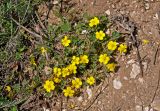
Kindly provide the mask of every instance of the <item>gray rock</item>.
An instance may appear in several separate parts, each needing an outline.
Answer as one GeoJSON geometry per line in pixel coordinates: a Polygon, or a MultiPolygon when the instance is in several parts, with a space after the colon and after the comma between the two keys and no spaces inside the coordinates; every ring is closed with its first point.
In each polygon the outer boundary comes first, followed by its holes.
{"type": "Polygon", "coordinates": [[[132,64],[132,69],[130,74],[130,78],[136,79],[134,78],[136,78],[139,73],[140,75],[140,66],[137,64],[132,64]]]}

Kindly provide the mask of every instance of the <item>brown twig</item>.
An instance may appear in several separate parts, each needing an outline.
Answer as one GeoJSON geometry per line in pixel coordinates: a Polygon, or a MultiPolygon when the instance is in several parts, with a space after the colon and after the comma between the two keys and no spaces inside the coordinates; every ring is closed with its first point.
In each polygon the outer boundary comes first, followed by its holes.
{"type": "Polygon", "coordinates": [[[144,111],[144,104],[142,99],[137,88],[137,84],[135,82],[135,90],[137,91],[135,91],[137,95],[138,98],[140,99],[142,111],[144,111]]]}
{"type": "Polygon", "coordinates": [[[62,15],[63,11],[63,0],[61,0],[60,3],[60,12],[62,15]]]}
{"type": "Polygon", "coordinates": [[[40,41],[43,42],[42,40],[42,36],[40,36],[40,35],[36,33],[31,31],[22,25],[17,21],[15,19],[11,18],[11,20],[15,22],[18,26],[22,28],[30,34],[35,37],[41,38],[40,39],[40,41]]]}
{"type": "MultiPolygon", "coordinates": [[[[35,37],[41,38],[40,39],[40,40],[43,45],[43,41],[42,36],[36,33],[31,31],[22,25],[17,21],[15,19],[11,18],[11,20],[13,20],[18,26],[22,28],[30,34],[35,37]]],[[[47,52],[45,54],[47,61],[49,60],[47,52]]]]}
{"type": "Polygon", "coordinates": [[[40,27],[43,29],[41,30],[40,28],[40,34],[45,36],[48,37],[49,37],[47,29],[43,23],[42,22],[37,12],[34,13],[36,14],[40,27]]]}
{"type": "Polygon", "coordinates": [[[134,23],[129,21],[128,18],[123,15],[121,15],[119,16],[113,17],[113,22],[115,22],[120,26],[126,30],[130,32],[130,34],[133,46],[136,48],[137,58],[138,61],[140,66],[141,75],[143,78],[143,67],[141,58],[139,50],[138,42],[136,36],[135,37],[136,29],[135,24],[134,23]]]}
{"type": "MultiPolygon", "coordinates": [[[[107,83],[103,89],[101,86],[101,88],[100,92],[96,95],[92,102],[88,105],[89,106],[82,110],[84,111],[88,111],[95,102],[100,95],[104,90],[105,89],[109,86],[109,83],[107,83]]],[[[105,84],[103,82],[102,86],[105,84]]],[[[97,91],[100,89],[99,87],[97,91]]]]}
{"type": "Polygon", "coordinates": [[[159,72],[157,84],[156,88],[153,95],[152,99],[150,103],[149,108],[151,108],[151,105],[155,99],[155,98],[157,94],[158,89],[160,85],[160,69],[159,72]]]}
{"type": "Polygon", "coordinates": [[[140,68],[141,75],[143,78],[143,69],[141,57],[139,52],[139,48],[137,46],[136,48],[136,52],[138,61],[140,68]]]}
{"type": "Polygon", "coordinates": [[[155,66],[156,62],[157,56],[159,48],[159,43],[156,50],[156,51],[154,55],[154,59],[153,63],[155,66]]]}
{"type": "Polygon", "coordinates": [[[48,8],[47,14],[46,15],[45,24],[47,27],[48,23],[48,19],[51,11],[54,5],[50,2],[52,2],[52,0],[49,0],[48,3],[48,5],[46,4],[48,8]],[[46,20],[47,20],[47,21],[46,22],[46,20]]]}
{"type": "Polygon", "coordinates": [[[47,31],[46,27],[45,27],[40,18],[37,12],[35,10],[35,13],[40,24],[41,28],[45,31],[47,31]]]}
{"type": "Polygon", "coordinates": [[[63,96],[61,94],[60,101],[61,99],[60,107],[60,111],[64,110],[63,109],[63,96]]]}

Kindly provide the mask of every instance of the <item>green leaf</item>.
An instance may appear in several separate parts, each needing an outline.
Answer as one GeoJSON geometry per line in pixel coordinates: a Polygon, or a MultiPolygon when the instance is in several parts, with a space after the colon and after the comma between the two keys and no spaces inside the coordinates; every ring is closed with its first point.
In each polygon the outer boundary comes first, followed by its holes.
{"type": "Polygon", "coordinates": [[[4,104],[8,102],[9,101],[5,98],[1,96],[0,97],[0,107],[4,104]]]}
{"type": "Polygon", "coordinates": [[[84,52],[85,51],[81,48],[80,48],[77,50],[78,54],[76,55],[82,55],[84,52]]]}
{"type": "Polygon", "coordinates": [[[61,26],[61,30],[64,32],[69,32],[71,30],[71,26],[69,22],[65,21],[67,22],[64,22],[61,26]]]}
{"type": "Polygon", "coordinates": [[[33,78],[34,82],[35,81],[37,85],[40,84],[41,80],[39,76],[40,75],[35,75],[33,78]]]}
{"type": "Polygon", "coordinates": [[[26,48],[24,45],[23,47],[19,49],[19,52],[23,52],[26,48]]]}
{"type": "Polygon", "coordinates": [[[10,110],[11,111],[18,111],[17,106],[13,106],[10,110]]]}
{"type": "Polygon", "coordinates": [[[91,34],[89,37],[90,41],[93,42],[97,39],[96,38],[95,34],[91,34]]]}
{"type": "Polygon", "coordinates": [[[16,54],[16,60],[20,60],[22,58],[22,54],[18,52],[16,54]]]}
{"type": "Polygon", "coordinates": [[[17,92],[17,94],[20,90],[20,84],[16,84],[13,86],[13,90],[17,92]]]}
{"type": "Polygon", "coordinates": [[[72,41],[73,45],[77,45],[77,44],[80,40],[76,37],[72,37],[72,41]]]}
{"type": "Polygon", "coordinates": [[[107,21],[108,20],[106,16],[101,16],[100,19],[102,21],[107,21]]]}
{"type": "Polygon", "coordinates": [[[121,35],[119,35],[121,34],[116,31],[115,30],[112,34],[113,39],[117,39],[120,38],[121,35]]]}

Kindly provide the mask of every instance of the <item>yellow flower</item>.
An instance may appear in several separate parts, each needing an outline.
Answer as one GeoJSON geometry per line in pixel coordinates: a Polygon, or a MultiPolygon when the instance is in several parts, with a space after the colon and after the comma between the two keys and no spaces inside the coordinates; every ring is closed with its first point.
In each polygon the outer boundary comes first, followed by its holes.
{"type": "Polygon", "coordinates": [[[70,42],[71,44],[71,40],[69,40],[67,36],[63,36],[65,37],[61,40],[63,46],[65,46],[65,47],[69,46],[70,42]]]}
{"type": "Polygon", "coordinates": [[[64,96],[68,97],[72,97],[74,95],[75,91],[70,88],[72,87],[67,87],[67,88],[63,90],[64,96]]]}
{"type": "Polygon", "coordinates": [[[82,86],[82,82],[81,79],[77,78],[76,77],[73,81],[72,79],[72,86],[78,89],[79,88],[82,86]]]}
{"type": "Polygon", "coordinates": [[[142,40],[143,44],[147,44],[151,41],[144,39],[142,40]]]}
{"type": "Polygon", "coordinates": [[[62,77],[66,77],[66,76],[70,75],[69,69],[67,68],[62,68],[62,77]]]}
{"type": "Polygon", "coordinates": [[[67,66],[67,67],[69,71],[71,75],[72,73],[75,74],[77,73],[77,66],[75,64],[71,64],[67,66]]]}
{"type": "Polygon", "coordinates": [[[5,90],[9,92],[11,91],[11,87],[10,86],[6,86],[5,90]]]}
{"type": "Polygon", "coordinates": [[[102,30],[98,32],[96,32],[96,38],[100,40],[103,40],[104,36],[105,38],[105,34],[102,30]]]}
{"type": "Polygon", "coordinates": [[[81,55],[80,58],[80,63],[88,63],[89,61],[88,56],[86,55],[81,55]]]}
{"type": "Polygon", "coordinates": [[[61,81],[59,78],[55,77],[53,79],[55,83],[60,83],[61,81]]]}
{"type": "Polygon", "coordinates": [[[70,63],[75,64],[79,64],[80,58],[75,56],[72,57],[72,62],[70,63]]]}
{"type": "Polygon", "coordinates": [[[46,55],[44,54],[48,51],[43,47],[41,47],[41,51],[42,55],[46,55]]]}
{"type": "Polygon", "coordinates": [[[30,64],[37,66],[36,65],[35,58],[33,57],[32,56],[30,60],[30,64]]]}
{"type": "Polygon", "coordinates": [[[96,17],[95,17],[89,21],[89,26],[91,27],[95,26],[99,24],[99,19],[96,17]]]}
{"type": "Polygon", "coordinates": [[[99,62],[105,64],[107,64],[108,63],[110,59],[107,55],[108,54],[101,54],[99,57],[99,62]]]}
{"type": "Polygon", "coordinates": [[[47,92],[51,92],[50,91],[55,89],[54,82],[52,81],[46,80],[44,86],[43,86],[46,90],[47,92]]]}
{"type": "Polygon", "coordinates": [[[60,68],[54,67],[53,71],[56,76],[59,77],[60,77],[62,73],[60,68]]]}
{"type": "Polygon", "coordinates": [[[111,64],[107,64],[106,66],[108,70],[109,71],[114,72],[115,70],[116,64],[114,63],[109,63],[111,64]]]}
{"type": "Polygon", "coordinates": [[[118,49],[119,52],[122,53],[126,53],[127,51],[127,45],[123,44],[120,44],[119,48],[118,49]]]}
{"type": "Polygon", "coordinates": [[[117,47],[117,42],[111,41],[107,44],[108,49],[112,51],[114,51],[117,47]]]}
{"type": "Polygon", "coordinates": [[[87,78],[87,82],[89,85],[93,85],[95,82],[95,78],[92,76],[91,76],[87,78]]]}
{"type": "Polygon", "coordinates": [[[69,108],[74,109],[76,107],[75,104],[71,103],[69,106],[69,108]]]}

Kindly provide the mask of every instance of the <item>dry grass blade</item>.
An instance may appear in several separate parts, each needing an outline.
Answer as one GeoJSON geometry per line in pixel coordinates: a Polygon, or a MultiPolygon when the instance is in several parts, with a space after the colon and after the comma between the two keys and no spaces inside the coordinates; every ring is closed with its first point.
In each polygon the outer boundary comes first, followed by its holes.
{"type": "MultiPolygon", "coordinates": [[[[15,22],[18,26],[22,28],[30,34],[35,37],[39,37],[38,38],[42,39],[42,35],[41,37],[40,35],[36,33],[31,31],[22,25],[17,21],[15,19],[11,18],[11,20],[15,22]]],[[[42,41],[43,40],[41,40],[41,41],[42,41]]]]}

